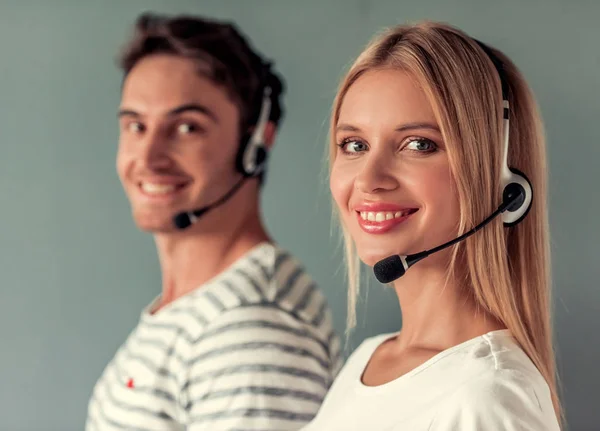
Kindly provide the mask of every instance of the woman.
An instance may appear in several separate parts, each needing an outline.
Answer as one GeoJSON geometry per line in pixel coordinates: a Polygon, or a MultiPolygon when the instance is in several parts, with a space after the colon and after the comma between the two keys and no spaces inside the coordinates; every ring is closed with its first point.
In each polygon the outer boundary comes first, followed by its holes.
{"type": "Polygon", "coordinates": [[[369,267],[390,256],[404,256],[431,249],[469,231],[497,209],[503,213],[473,235],[391,275],[402,313],[402,331],[369,338],[353,353],[333,385],[316,418],[305,430],[462,430],[559,430],[561,413],[556,384],[549,310],[549,247],[546,204],[545,143],[536,103],[522,76],[509,59],[453,27],[438,23],[427,22],[395,28],[375,39],[357,59],[340,86],[331,117],[330,186],[343,227],[350,280],[349,322],[353,324],[359,265],[357,256],[369,267]],[[510,167],[525,172],[530,183],[521,182],[516,195],[506,192],[509,179],[505,153],[510,167]]]}

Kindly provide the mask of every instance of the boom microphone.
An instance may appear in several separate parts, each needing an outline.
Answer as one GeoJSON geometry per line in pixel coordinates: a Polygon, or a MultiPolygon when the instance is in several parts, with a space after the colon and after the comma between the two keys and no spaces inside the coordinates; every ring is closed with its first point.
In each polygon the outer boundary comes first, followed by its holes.
{"type": "Polygon", "coordinates": [[[180,230],[184,230],[194,223],[201,217],[210,210],[224,203],[234,195],[248,177],[244,176],[224,195],[219,199],[213,203],[204,207],[192,211],[182,212],[173,217],[173,221],[176,227],[180,230]]]}
{"type": "Polygon", "coordinates": [[[469,231],[454,239],[432,249],[423,251],[418,253],[404,256],[400,255],[392,255],[378,262],[374,266],[374,273],[378,281],[382,283],[389,283],[394,281],[404,275],[411,266],[434,253],[441,251],[465,239],[478,231],[503,212],[522,205],[522,202],[525,196],[525,190],[519,183],[511,183],[506,187],[503,202],[489,217],[469,231]]]}

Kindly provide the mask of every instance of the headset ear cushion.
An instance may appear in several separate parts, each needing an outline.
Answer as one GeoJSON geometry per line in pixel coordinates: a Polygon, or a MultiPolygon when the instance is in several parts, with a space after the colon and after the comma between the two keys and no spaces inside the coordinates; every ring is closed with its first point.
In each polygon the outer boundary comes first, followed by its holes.
{"type": "Polygon", "coordinates": [[[526,192],[524,188],[520,183],[516,182],[511,182],[505,186],[503,192],[503,204],[507,205],[506,207],[506,211],[513,212],[518,211],[525,202],[526,192]]]}
{"type": "Polygon", "coordinates": [[[503,193],[503,199],[506,199],[508,193],[512,192],[516,189],[523,190],[522,198],[519,199],[502,214],[502,219],[505,227],[509,227],[514,226],[521,222],[528,214],[531,208],[533,199],[533,188],[530,181],[524,173],[514,168],[509,168],[512,174],[504,188],[503,193]]]}
{"type": "Polygon", "coordinates": [[[256,149],[255,160],[255,165],[256,167],[255,172],[258,173],[262,171],[263,167],[266,162],[267,158],[267,151],[264,146],[261,146],[256,149]]]}

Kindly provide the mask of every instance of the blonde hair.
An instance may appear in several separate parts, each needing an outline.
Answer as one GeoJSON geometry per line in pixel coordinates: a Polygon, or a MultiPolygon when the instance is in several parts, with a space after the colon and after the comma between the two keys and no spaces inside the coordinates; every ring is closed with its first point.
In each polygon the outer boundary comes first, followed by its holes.
{"type": "MultiPolygon", "coordinates": [[[[460,205],[459,234],[468,230],[487,217],[501,203],[502,129],[502,95],[499,75],[490,58],[474,40],[458,29],[446,24],[426,21],[415,24],[395,27],[376,37],[359,56],[341,82],[333,107],[330,128],[329,166],[331,170],[336,154],[334,130],[338,122],[341,104],[350,86],[363,74],[374,69],[398,69],[410,74],[420,84],[432,106],[445,143],[460,205]]],[[[536,101],[520,72],[508,58],[496,49],[489,48],[503,63],[509,91],[510,113],[510,137],[508,163],[526,174],[533,186],[534,196],[529,213],[521,223],[506,229],[499,218],[482,230],[454,247],[448,276],[459,281],[478,306],[505,324],[545,379],[550,389],[557,417],[561,420],[562,414],[557,388],[550,313],[550,258],[548,228],[545,136],[536,101]]],[[[359,265],[355,246],[347,230],[342,225],[349,282],[348,301],[348,328],[356,324],[355,309],[359,286],[359,265]]]]}

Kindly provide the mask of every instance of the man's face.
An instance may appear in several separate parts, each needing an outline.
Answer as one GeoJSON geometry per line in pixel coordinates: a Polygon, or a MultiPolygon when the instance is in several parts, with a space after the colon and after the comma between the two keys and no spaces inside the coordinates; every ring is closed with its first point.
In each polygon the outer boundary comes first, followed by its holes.
{"type": "MultiPolygon", "coordinates": [[[[153,55],[140,60],[131,71],[124,82],[119,115],[120,131],[119,147],[117,159],[117,171],[131,205],[134,220],[140,229],[157,233],[174,231],[173,216],[178,212],[192,210],[210,204],[222,196],[240,178],[235,172],[235,159],[239,144],[239,132],[240,114],[238,108],[223,89],[198,73],[199,65],[191,60],[180,57],[167,55],[153,55]]],[[[226,220],[228,209],[224,206],[220,208],[226,220]]]]}

